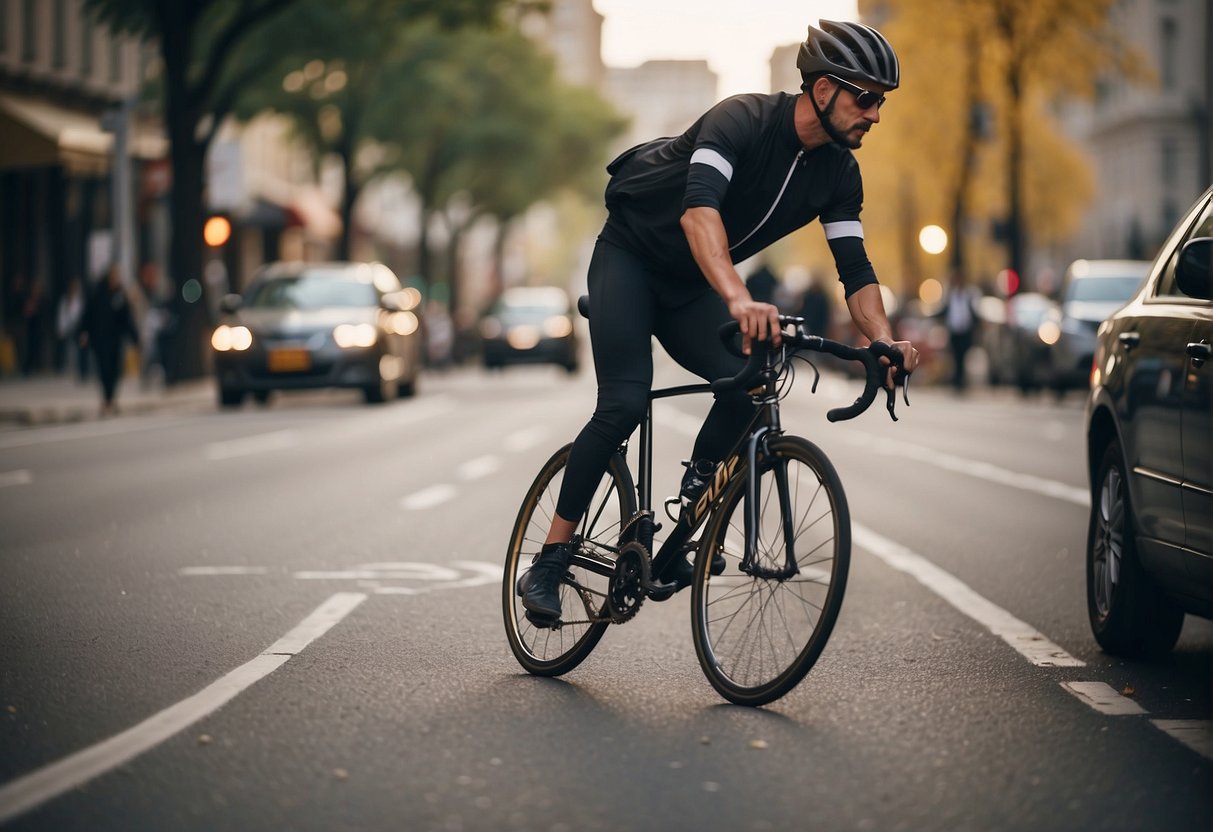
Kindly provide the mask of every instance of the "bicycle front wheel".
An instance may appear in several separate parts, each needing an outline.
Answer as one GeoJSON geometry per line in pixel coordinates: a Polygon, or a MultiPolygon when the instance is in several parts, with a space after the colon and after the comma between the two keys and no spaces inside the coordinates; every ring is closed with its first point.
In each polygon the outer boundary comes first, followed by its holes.
{"type": "Polygon", "coordinates": [[[850,558],[850,518],[841,482],[831,463],[816,446],[800,437],[773,438],[768,444],[769,453],[760,456],[755,522],[755,549],[751,562],[745,562],[747,475],[744,467],[732,480],[708,524],[696,558],[692,598],[693,635],[696,652],[705,675],[718,692],[735,704],[758,706],[778,699],[797,685],[816,662],[831,633],[842,604],[850,558]],[[717,576],[710,571],[714,553],[725,556],[726,570],[717,576]]]}
{"type": "Polygon", "coordinates": [[[516,590],[517,580],[539,552],[550,528],[572,444],[557,451],[545,464],[526,495],[516,521],[506,557],[502,593],[505,627],[512,652],[523,668],[534,675],[557,676],[574,669],[592,651],[609,625],[607,590],[623,522],[636,512],[636,491],[626,461],[618,454],[613,455],[607,470],[577,528],[580,544],[559,589],[562,613],[559,627],[537,626],[528,619],[516,590]]]}

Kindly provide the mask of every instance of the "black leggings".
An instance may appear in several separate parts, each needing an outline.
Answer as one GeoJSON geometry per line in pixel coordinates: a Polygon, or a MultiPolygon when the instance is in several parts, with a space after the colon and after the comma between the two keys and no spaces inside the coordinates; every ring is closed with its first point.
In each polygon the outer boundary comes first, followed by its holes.
{"type": "MultiPolygon", "coordinates": [[[[646,413],[653,376],[651,337],[655,335],[670,356],[684,368],[708,381],[737,374],[745,362],[727,351],[716,335],[718,327],[731,319],[722,298],[704,281],[702,290],[690,293],[661,279],[646,262],[630,252],[600,239],[595,248],[588,274],[591,342],[598,384],[596,412],[575,439],[556,509],[565,520],[575,520],[583,515],[613,453],[633,432],[646,413]]],[[[722,460],[754,414],[755,406],[747,393],[741,391],[717,396],[694,444],[693,459],[722,460]]]]}

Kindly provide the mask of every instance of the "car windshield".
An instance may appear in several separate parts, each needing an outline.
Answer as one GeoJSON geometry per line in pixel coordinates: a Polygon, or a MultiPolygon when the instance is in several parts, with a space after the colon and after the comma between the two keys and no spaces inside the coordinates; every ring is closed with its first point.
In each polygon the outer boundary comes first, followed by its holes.
{"type": "Polygon", "coordinates": [[[1126,276],[1090,277],[1072,281],[1067,293],[1067,301],[1126,301],[1132,296],[1141,284],[1144,277],[1140,275],[1130,275],[1126,276]]]}
{"type": "Polygon", "coordinates": [[[501,318],[514,321],[527,321],[542,320],[549,316],[563,314],[568,311],[568,302],[566,296],[558,290],[553,292],[544,291],[530,292],[523,294],[507,294],[500,299],[494,311],[495,315],[501,318]]]}
{"type": "Polygon", "coordinates": [[[349,278],[333,273],[318,272],[268,278],[258,282],[250,289],[245,301],[246,308],[271,309],[306,309],[364,307],[377,305],[378,301],[376,290],[371,283],[349,278]]]}

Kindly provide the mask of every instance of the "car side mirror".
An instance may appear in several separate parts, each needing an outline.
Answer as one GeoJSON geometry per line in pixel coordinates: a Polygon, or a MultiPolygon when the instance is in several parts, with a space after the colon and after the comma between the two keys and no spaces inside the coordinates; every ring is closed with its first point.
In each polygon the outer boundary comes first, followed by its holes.
{"type": "Polygon", "coordinates": [[[1176,283],[1181,292],[1190,297],[1207,300],[1213,299],[1213,286],[1210,279],[1210,252],[1213,247],[1213,238],[1203,237],[1189,240],[1181,249],[1176,267],[1176,283]]]}
{"type": "Polygon", "coordinates": [[[220,299],[219,306],[220,311],[226,314],[233,314],[241,308],[242,304],[242,297],[238,294],[226,294],[220,299]]]}

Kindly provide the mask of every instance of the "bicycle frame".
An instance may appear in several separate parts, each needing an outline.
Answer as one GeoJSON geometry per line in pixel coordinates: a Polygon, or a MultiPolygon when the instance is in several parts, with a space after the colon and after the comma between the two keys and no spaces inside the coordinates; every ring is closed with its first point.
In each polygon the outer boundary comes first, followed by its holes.
{"type": "MultiPolygon", "coordinates": [[[[657,551],[652,553],[652,570],[654,575],[660,575],[674,558],[682,554],[685,543],[704,522],[732,479],[744,454],[747,474],[745,520],[745,551],[741,566],[743,570],[752,570],[754,562],[753,554],[757,544],[757,527],[758,451],[768,438],[782,434],[774,368],[778,351],[768,354],[766,368],[761,375],[761,390],[754,388],[749,392],[759,407],[731,450],[719,464],[714,477],[691,510],[689,523],[678,522],[657,551]]],[[[639,427],[639,450],[637,486],[639,513],[652,512],[653,430],[652,420],[653,402],[659,399],[712,392],[712,385],[704,383],[657,389],[650,392],[645,416],[639,427]]],[[[783,579],[794,575],[798,570],[792,553],[794,533],[787,511],[783,510],[784,532],[787,545],[788,561],[782,570],[764,570],[763,577],[783,579]]],[[[786,471],[775,470],[781,508],[786,509],[789,499],[786,471]]],[[[627,441],[619,449],[626,457],[627,441]]]]}

